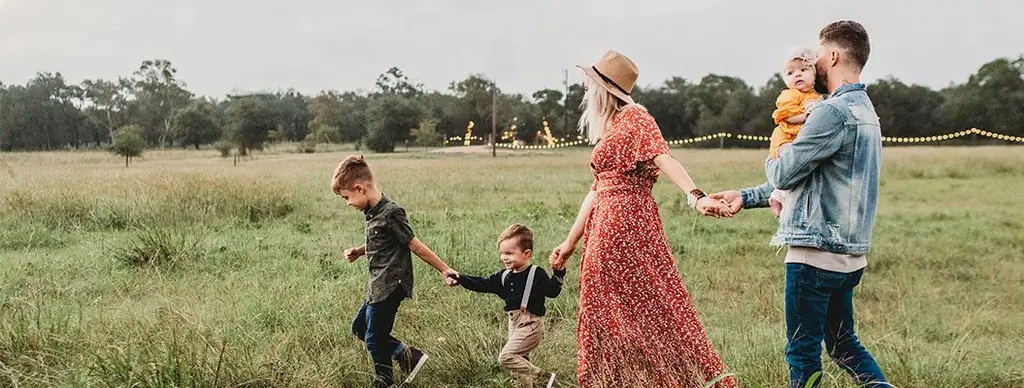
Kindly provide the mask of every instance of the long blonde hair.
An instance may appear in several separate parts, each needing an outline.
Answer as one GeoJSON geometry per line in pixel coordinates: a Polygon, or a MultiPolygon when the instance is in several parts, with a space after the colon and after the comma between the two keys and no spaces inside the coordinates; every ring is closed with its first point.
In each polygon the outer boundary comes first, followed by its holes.
{"type": "Polygon", "coordinates": [[[585,92],[584,97],[581,102],[580,107],[583,111],[578,123],[578,129],[582,134],[586,134],[590,143],[595,144],[603,135],[606,127],[617,112],[628,104],[612,94],[603,87],[594,82],[590,77],[584,77],[584,84],[585,92]]]}

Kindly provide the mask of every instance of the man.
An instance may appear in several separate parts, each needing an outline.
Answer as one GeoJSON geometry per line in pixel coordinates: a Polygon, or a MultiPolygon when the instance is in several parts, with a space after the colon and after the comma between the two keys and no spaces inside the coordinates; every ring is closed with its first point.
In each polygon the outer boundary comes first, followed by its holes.
{"type": "Polygon", "coordinates": [[[874,358],[861,344],[855,334],[852,299],[854,287],[859,284],[865,267],[875,217],[881,161],[881,138],[879,122],[873,106],[859,77],[870,53],[869,37],[862,25],[852,21],[837,21],[820,30],[819,57],[815,65],[818,84],[826,87],[830,96],[811,111],[800,134],[778,159],[769,158],[765,165],[768,181],[756,187],[714,194],[711,198],[727,200],[735,214],[744,208],[767,207],[772,189],[791,190],[779,219],[780,225],[772,241],[772,245],[787,245],[786,266],[785,309],[787,332],[787,361],[790,367],[790,387],[803,387],[821,371],[821,342],[836,363],[852,375],[857,383],[872,386],[889,386],[874,358]]]}

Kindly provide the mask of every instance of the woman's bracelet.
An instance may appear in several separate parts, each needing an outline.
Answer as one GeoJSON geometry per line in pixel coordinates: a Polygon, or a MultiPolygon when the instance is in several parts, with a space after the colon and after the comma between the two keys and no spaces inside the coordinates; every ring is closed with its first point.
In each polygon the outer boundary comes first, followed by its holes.
{"type": "Polygon", "coordinates": [[[707,197],[706,193],[704,193],[700,188],[695,188],[689,192],[687,196],[688,198],[688,205],[692,208],[696,208],[698,201],[702,198],[707,197]]]}

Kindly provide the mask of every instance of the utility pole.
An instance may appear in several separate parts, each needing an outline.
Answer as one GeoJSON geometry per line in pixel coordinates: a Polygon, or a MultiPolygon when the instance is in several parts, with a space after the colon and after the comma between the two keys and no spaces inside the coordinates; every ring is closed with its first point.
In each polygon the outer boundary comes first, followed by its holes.
{"type": "MultiPolygon", "coordinates": [[[[2,114],[3,110],[3,101],[5,93],[0,93],[0,114],[2,114]]],[[[2,144],[3,128],[0,128],[0,154],[2,154],[2,144]]]]}
{"type": "Polygon", "coordinates": [[[497,110],[496,107],[497,93],[497,89],[496,82],[493,82],[492,87],[492,132],[491,136],[492,150],[492,158],[496,158],[497,127],[496,122],[497,117],[496,114],[497,110]]]}
{"type": "Polygon", "coordinates": [[[564,68],[564,81],[565,93],[563,105],[564,111],[564,124],[563,133],[567,135],[571,133],[569,126],[569,114],[568,99],[569,91],[568,74],[569,70],[564,68]]]}

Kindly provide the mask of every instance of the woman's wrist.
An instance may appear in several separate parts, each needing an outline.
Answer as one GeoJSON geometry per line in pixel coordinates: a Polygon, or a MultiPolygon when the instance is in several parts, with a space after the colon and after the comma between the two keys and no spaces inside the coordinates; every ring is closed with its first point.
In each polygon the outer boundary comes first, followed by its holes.
{"type": "Polygon", "coordinates": [[[687,194],[688,199],[688,203],[691,208],[696,208],[700,200],[707,197],[706,193],[704,193],[700,188],[696,188],[692,190],[687,194]]]}

